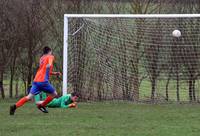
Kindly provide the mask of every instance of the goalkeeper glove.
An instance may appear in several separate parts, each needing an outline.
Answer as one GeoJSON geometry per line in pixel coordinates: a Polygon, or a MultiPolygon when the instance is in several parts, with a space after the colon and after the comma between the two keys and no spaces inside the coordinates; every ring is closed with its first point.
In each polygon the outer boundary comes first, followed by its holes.
{"type": "Polygon", "coordinates": [[[77,103],[75,102],[70,104],[69,103],[69,108],[77,108],[77,103]]]}

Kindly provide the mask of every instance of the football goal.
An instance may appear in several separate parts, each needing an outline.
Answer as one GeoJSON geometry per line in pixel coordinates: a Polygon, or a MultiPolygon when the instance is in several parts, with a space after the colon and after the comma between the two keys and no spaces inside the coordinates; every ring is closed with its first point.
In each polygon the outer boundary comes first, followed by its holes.
{"type": "Polygon", "coordinates": [[[133,101],[148,100],[152,100],[167,101],[171,100],[176,101],[198,101],[200,89],[199,83],[200,73],[200,14],[64,14],[64,37],[63,70],[63,94],[67,94],[67,87],[70,83],[74,90],[80,92],[82,99],[89,100],[129,100],[133,101]]]}

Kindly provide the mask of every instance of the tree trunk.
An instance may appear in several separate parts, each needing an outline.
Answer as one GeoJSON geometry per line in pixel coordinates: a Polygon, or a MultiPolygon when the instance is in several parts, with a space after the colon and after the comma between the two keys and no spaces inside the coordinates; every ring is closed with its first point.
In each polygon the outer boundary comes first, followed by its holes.
{"type": "Polygon", "coordinates": [[[94,78],[92,78],[90,77],[88,88],[89,94],[89,98],[88,96],[87,100],[92,100],[94,97],[94,78]]]}
{"type": "Polygon", "coordinates": [[[18,92],[19,94],[18,89],[19,89],[18,86],[19,82],[17,78],[15,86],[15,90],[16,94],[15,92],[15,98],[18,98],[19,96],[18,92]]]}
{"type": "MultiPolygon", "coordinates": [[[[32,46],[33,45],[30,45],[29,49],[28,53],[29,51],[28,58],[28,69],[27,82],[27,88],[31,85],[32,77],[32,71],[33,59],[32,46]]],[[[32,44],[31,42],[30,44],[32,44]]]]}
{"type": "Polygon", "coordinates": [[[19,51],[15,50],[16,52],[14,53],[14,57],[12,58],[12,62],[10,68],[10,83],[9,87],[10,85],[9,92],[9,97],[12,98],[13,96],[13,81],[15,73],[15,67],[17,55],[17,53],[15,53],[19,51]]]}
{"type": "MultiPolygon", "coordinates": [[[[133,60],[132,67],[134,71],[133,86],[133,97],[134,101],[138,101],[139,99],[139,58],[140,60],[139,55],[138,50],[139,52],[139,50],[142,37],[141,38],[142,34],[142,33],[140,29],[139,29],[137,29],[137,37],[136,39],[137,41],[135,49],[136,51],[136,55],[133,60]]],[[[137,25],[139,28],[142,26],[140,26],[141,24],[140,20],[136,20],[137,25]]]]}
{"type": "Polygon", "coordinates": [[[9,92],[9,97],[12,98],[13,96],[13,82],[14,72],[12,68],[10,68],[10,79],[9,92]]]}
{"type": "Polygon", "coordinates": [[[117,88],[118,90],[117,86],[118,82],[117,70],[118,69],[114,68],[114,82],[112,87],[112,91],[113,99],[117,99],[117,88]]]}
{"type": "Polygon", "coordinates": [[[3,84],[3,71],[0,71],[0,90],[3,100],[5,97],[5,96],[3,84]]]}
{"type": "Polygon", "coordinates": [[[192,93],[193,92],[192,89],[193,87],[192,86],[193,82],[190,78],[189,81],[189,100],[192,101],[193,100],[192,93]]]}
{"type": "MultiPolygon", "coordinates": [[[[138,66],[135,66],[135,71],[134,75],[135,75],[133,79],[133,90],[134,88],[133,95],[133,99],[134,101],[138,101],[139,99],[139,77],[138,66]]],[[[137,63],[136,65],[138,65],[137,63]]]]}
{"type": "MultiPolygon", "coordinates": [[[[102,94],[103,88],[103,83],[104,85],[103,78],[103,74],[100,72],[98,72],[97,75],[97,88],[98,100],[100,100],[101,102],[102,98],[102,96],[105,94],[102,94]]],[[[100,65],[97,69],[97,71],[101,71],[100,65]]]]}
{"type": "Polygon", "coordinates": [[[169,101],[169,99],[168,88],[169,86],[170,78],[168,78],[166,85],[166,100],[169,101]]]}
{"type": "MultiPolygon", "coordinates": [[[[177,98],[178,103],[180,101],[179,88],[179,76],[177,72],[177,87],[176,88],[177,92],[176,90],[177,98]]],[[[178,70],[177,69],[177,71],[178,71],[178,70]]]]}
{"type": "MultiPolygon", "coordinates": [[[[133,75],[132,80],[133,78],[133,92],[132,90],[133,94],[133,99],[134,101],[138,101],[139,99],[139,85],[140,87],[139,78],[139,65],[138,67],[139,62],[138,55],[139,57],[138,53],[136,56],[137,57],[132,60],[131,61],[132,71],[133,75]]],[[[139,48],[139,45],[138,46],[139,48]]],[[[138,48],[137,49],[138,51],[138,48]]]]}
{"type": "Polygon", "coordinates": [[[155,97],[155,93],[156,85],[156,79],[154,77],[151,82],[152,87],[151,94],[151,98],[154,102],[155,97]]]}
{"type": "Polygon", "coordinates": [[[196,101],[196,97],[195,88],[195,79],[193,79],[192,92],[193,90],[193,100],[196,101]]]}
{"type": "Polygon", "coordinates": [[[27,95],[27,90],[28,86],[27,88],[27,82],[25,80],[23,81],[25,90],[24,91],[24,95],[27,95]]]}

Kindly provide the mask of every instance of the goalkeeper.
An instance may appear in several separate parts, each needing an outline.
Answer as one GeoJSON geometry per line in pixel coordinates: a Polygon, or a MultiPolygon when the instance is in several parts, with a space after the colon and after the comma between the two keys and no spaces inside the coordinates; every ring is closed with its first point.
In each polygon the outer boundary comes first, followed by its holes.
{"type": "MultiPolygon", "coordinates": [[[[47,103],[47,107],[52,108],[76,108],[77,106],[77,101],[76,103],[77,99],[78,101],[79,95],[77,92],[73,92],[73,93],[62,96],[58,98],[54,98],[48,105],[47,103]]],[[[45,101],[46,97],[46,93],[42,92],[42,93],[37,95],[34,97],[35,101],[36,104],[38,105],[42,103],[44,99],[45,101]],[[42,98],[42,102],[41,100],[42,98]]]]}

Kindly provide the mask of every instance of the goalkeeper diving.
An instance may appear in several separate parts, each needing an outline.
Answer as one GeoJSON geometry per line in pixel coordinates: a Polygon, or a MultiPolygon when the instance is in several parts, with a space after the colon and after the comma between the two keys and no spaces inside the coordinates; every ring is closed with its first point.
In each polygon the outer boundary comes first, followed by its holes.
{"type": "MultiPolygon", "coordinates": [[[[73,92],[73,93],[65,95],[62,96],[58,98],[54,98],[51,102],[46,105],[49,108],[76,108],[77,106],[77,101],[79,97],[79,94],[77,92],[73,92]]],[[[42,101],[45,100],[47,96],[46,93],[43,92],[39,94],[34,97],[36,105],[39,105],[44,102],[42,101]]]]}

